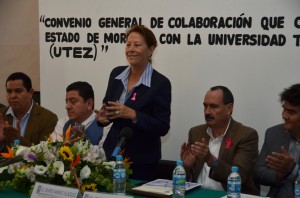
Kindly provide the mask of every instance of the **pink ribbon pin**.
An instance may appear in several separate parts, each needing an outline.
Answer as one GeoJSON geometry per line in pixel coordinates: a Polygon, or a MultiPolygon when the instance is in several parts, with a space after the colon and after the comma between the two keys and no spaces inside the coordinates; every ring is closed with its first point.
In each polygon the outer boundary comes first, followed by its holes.
{"type": "Polygon", "coordinates": [[[132,98],[130,99],[133,101],[137,100],[136,99],[136,93],[134,93],[132,98]]]}

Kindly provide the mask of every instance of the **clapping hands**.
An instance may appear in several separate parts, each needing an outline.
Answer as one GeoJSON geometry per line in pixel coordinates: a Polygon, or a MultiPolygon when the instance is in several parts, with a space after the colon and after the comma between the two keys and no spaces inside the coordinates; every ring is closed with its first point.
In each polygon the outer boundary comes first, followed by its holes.
{"type": "Polygon", "coordinates": [[[119,118],[129,119],[133,121],[137,120],[136,119],[136,114],[135,110],[128,107],[118,101],[115,102],[109,101],[108,100],[107,104],[103,104],[102,108],[100,110],[96,110],[94,111],[96,114],[96,119],[101,123],[105,125],[109,124],[111,120],[113,120],[119,118]]]}
{"type": "Polygon", "coordinates": [[[185,143],[181,146],[181,151],[180,155],[182,160],[183,160],[185,166],[189,168],[191,168],[195,162],[197,157],[210,165],[215,158],[210,152],[208,144],[204,138],[203,138],[193,144],[185,143]]]}
{"type": "Polygon", "coordinates": [[[273,152],[272,151],[271,155],[268,155],[265,160],[267,166],[275,171],[276,171],[277,177],[277,178],[280,182],[284,177],[285,174],[293,170],[295,164],[294,159],[293,157],[289,155],[288,151],[282,146],[281,147],[281,153],[273,152]]]}
{"type": "MultiPolygon", "coordinates": [[[[9,143],[13,142],[16,139],[21,139],[22,137],[20,135],[20,130],[19,128],[15,128],[10,125],[9,125],[7,121],[5,122],[3,118],[2,114],[0,114],[0,143],[2,143],[3,145],[4,142],[9,143]]],[[[19,126],[18,123],[17,126],[19,126]]]]}
{"type": "Polygon", "coordinates": [[[281,153],[273,152],[272,151],[271,155],[268,155],[265,160],[268,167],[278,172],[285,173],[291,171],[291,170],[294,166],[294,158],[290,156],[287,150],[282,146],[281,147],[281,153]]]}
{"type": "Polygon", "coordinates": [[[181,147],[180,157],[183,162],[184,162],[184,166],[188,168],[191,168],[192,167],[196,160],[196,156],[194,154],[191,149],[191,145],[188,143],[183,143],[181,147]]]}

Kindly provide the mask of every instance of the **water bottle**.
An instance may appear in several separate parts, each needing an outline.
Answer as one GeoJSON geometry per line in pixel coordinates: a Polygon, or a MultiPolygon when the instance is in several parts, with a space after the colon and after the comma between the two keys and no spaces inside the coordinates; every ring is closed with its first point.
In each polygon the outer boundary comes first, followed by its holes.
{"type": "Polygon", "coordinates": [[[295,198],[300,198],[300,170],[298,170],[298,175],[295,181],[295,198]]]}
{"type": "Polygon", "coordinates": [[[121,155],[117,155],[116,158],[116,162],[113,169],[113,191],[116,195],[117,194],[125,195],[126,181],[126,170],[125,165],[123,161],[123,159],[121,155]]]}
{"type": "Polygon", "coordinates": [[[13,142],[12,149],[13,150],[19,146],[20,144],[20,140],[19,139],[15,139],[13,142]]]}
{"type": "Polygon", "coordinates": [[[14,142],[14,146],[19,146],[20,144],[20,140],[19,139],[15,139],[14,142]]]}
{"type": "Polygon", "coordinates": [[[229,176],[228,178],[227,185],[227,197],[230,198],[240,198],[241,186],[241,178],[238,172],[238,167],[236,166],[232,166],[231,171],[232,171],[229,176]]]}
{"type": "Polygon", "coordinates": [[[179,160],[177,162],[177,166],[175,168],[173,172],[173,198],[184,198],[185,192],[186,174],[185,170],[183,166],[183,161],[179,160]]]}

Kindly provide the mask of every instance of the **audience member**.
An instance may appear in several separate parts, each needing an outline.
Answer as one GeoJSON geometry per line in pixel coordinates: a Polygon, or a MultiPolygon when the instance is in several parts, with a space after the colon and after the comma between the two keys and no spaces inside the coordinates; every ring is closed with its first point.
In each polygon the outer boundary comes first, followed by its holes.
{"type": "Polygon", "coordinates": [[[161,137],[167,134],[170,128],[171,84],[168,79],[153,68],[151,58],[157,44],[155,36],[151,30],[141,25],[137,25],[130,28],[127,32],[125,54],[130,66],[120,66],[113,69],[110,75],[106,94],[103,100],[103,106],[100,111],[96,111],[98,121],[104,125],[113,122],[110,130],[103,145],[107,158],[111,157],[114,149],[117,144],[119,135],[124,127],[130,127],[133,131],[133,135],[131,139],[127,144],[123,155],[130,158],[133,163],[131,167],[133,171],[131,178],[145,181],[157,178],[158,163],[161,158],[161,137]]]}
{"type": "Polygon", "coordinates": [[[93,145],[98,145],[103,135],[103,127],[99,125],[95,118],[94,107],[94,92],[92,87],[89,83],[85,82],[78,81],[71,84],[66,88],[66,108],[68,116],[63,118],[58,121],[54,131],[51,136],[53,141],[62,141],[69,126],[72,126],[72,134],[76,136],[84,135],[86,139],[89,139],[93,145]],[[84,132],[84,134],[80,134],[80,132],[84,132]]]}
{"type": "Polygon", "coordinates": [[[54,129],[56,123],[58,119],[56,115],[50,111],[42,107],[35,103],[32,98],[33,90],[31,80],[27,75],[21,72],[17,72],[12,74],[7,78],[6,83],[7,99],[9,106],[4,108],[0,108],[0,149],[4,149],[4,144],[10,145],[15,139],[19,139],[21,145],[29,146],[33,144],[38,144],[42,140],[47,139],[49,135],[54,129]]]}
{"type": "Polygon", "coordinates": [[[254,180],[261,185],[270,186],[270,188],[267,196],[279,198],[294,197],[294,185],[298,169],[299,171],[300,141],[300,84],[294,84],[283,91],[280,95],[280,99],[283,109],[282,116],[284,123],[274,126],[266,130],[264,143],[254,170],[254,180]]]}
{"type": "Polygon", "coordinates": [[[227,87],[221,86],[214,86],[206,94],[203,102],[204,108],[204,113],[206,124],[196,126],[190,129],[189,134],[188,143],[183,143],[180,154],[181,158],[184,162],[184,166],[187,172],[187,176],[190,181],[200,183],[203,188],[218,190],[227,190],[227,179],[231,171],[231,166],[235,166],[239,167],[239,172],[241,176],[242,184],[241,188],[243,193],[258,195],[259,193],[252,179],[252,176],[254,165],[258,156],[258,133],[253,129],[243,125],[232,118],[234,99],[232,93],[227,87]]]}

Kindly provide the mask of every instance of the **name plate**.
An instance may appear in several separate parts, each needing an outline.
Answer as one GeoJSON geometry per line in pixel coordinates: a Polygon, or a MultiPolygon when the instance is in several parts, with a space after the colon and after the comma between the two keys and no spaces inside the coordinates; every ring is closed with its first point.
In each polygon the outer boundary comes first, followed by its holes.
{"type": "Polygon", "coordinates": [[[132,198],[132,196],[119,195],[113,194],[103,193],[99,192],[95,192],[85,191],[82,198],[130,198],[130,197],[132,198]]]}
{"type": "Polygon", "coordinates": [[[36,182],[32,193],[31,198],[50,198],[48,197],[55,198],[74,198],[81,197],[81,195],[78,189],[73,188],[65,187],[54,185],[37,182],[36,182]]]}

